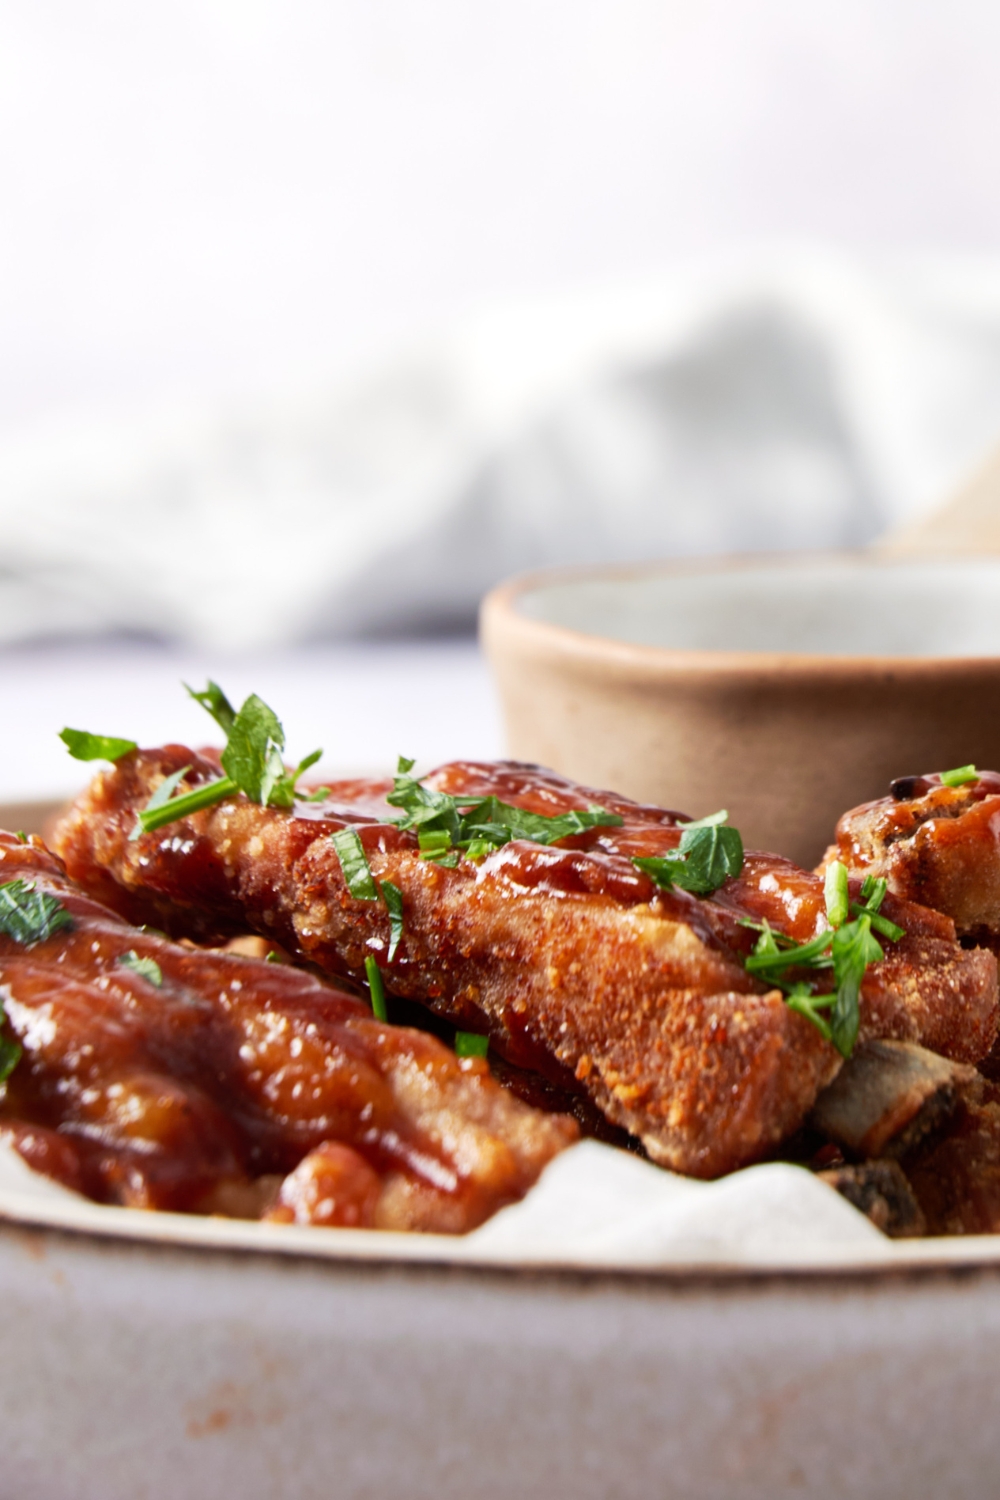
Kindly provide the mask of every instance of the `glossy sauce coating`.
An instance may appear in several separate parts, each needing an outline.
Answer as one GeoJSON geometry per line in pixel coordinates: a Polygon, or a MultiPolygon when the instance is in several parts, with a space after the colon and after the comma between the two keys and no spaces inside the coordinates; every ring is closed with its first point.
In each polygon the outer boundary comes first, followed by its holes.
{"type": "MultiPolygon", "coordinates": [[[[757,937],[742,921],[766,919],[800,941],[826,927],[822,881],[775,855],[750,854],[742,874],[706,901],[677,889],[662,891],[631,860],[675,848],[683,832],[678,815],[577,785],[534,766],[456,762],[433,772],[426,784],[469,799],[492,795],[527,810],[550,815],[596,804],[623,817],[622,827],[599,827],[549,846],[515,840],[476,863],[463,858],[453,870],[420,858],[416,836],[384,821],[399,814],[383,801],[392,782],[338,782],[325,804],[299,804],[290,812],[261,808],[240,797],[134,841],[135,814],[166,774],[193,763],[190,786],[216,775],[213,763],[180,746],[136,753],[96,779],[60,826],[57,843],[73,874],[125,911],[195,935],[255,929],[330,973],[361,980],[366,955],[376,956],[390,991],[420,1001],[464,1028],[487,1032],[508,1061],[585,1089],[608,1119],[639,1136],[653,1158],[679,1170],[709,1177],[757,1158],[799,1125],[821,1086],[836,1074],[841,1059],[812,1026],[746,973],[742,962],[757,937]],[[351,897],[329,835],[349,824],[356,828],[375,879],[393,881],[403,893],[405,934],[392,963],[388,962],[389,922],[385,904],[351,897]]],[[[960,951],[948,918],[899,904],[892,914],[908,933],[885,963],[868,971],[862,995],[862,1034],[910,1037],[964,1058],[989,1050],[997,1025],[996,964],[991,955],[960,951]]]]}
{"type": "Polygon", "coordinates": [[[9,1028],[25,1050],[0,1101],[0,1130],[31,1164],[98,1200],[148,1208],[225,1212],[333,1224],[459,1232],[525,1193],[547,1161],[578,1134],[571,1120],[531,1110],[497,1086],[481,1059],[461,1059],[427,1033],[377,1022],[365,1003],[298,969],[222,952],[193,950],[131,926],[79,890],[38,842],[27,845],[0,833],[0,880],[27,879],[59,899],[72,915],[74,926],[28,948],[0,935],[0,982],[9,1028]],[[154,960],[158,973],[136,973],[135,960],[154,960]]]}
{"type": "Polygon", "coordinates": [[[995,946],[1000,935],[1000,775],[985,770],[973,781],[954,788],[942,784],[938,775],[909,776],[893,783],[893,794],[845,813],[838,823],[834,852],[853,870],[885,876],[891,890],[906,899],[933,906],[953,919],[960,935],[995,946]]]}

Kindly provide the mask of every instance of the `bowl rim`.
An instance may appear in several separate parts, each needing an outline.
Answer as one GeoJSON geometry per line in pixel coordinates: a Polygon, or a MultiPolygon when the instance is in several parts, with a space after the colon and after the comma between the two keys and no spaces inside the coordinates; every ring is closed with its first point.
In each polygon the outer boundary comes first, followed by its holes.
{"type": "MultiPolygon", "coordinates": [[[[903,571],[909,567],[932,567],[938,559],[886,557],[874,552],[760,553],[608,564],[579,564],[531,570],[503,580],[482,598],[479,616],[480,639],[491,656],[501,639],[535,655],[541,654],[576,669],[580,674],[609,672],[634,682],[674,677],[688,680],[698,677],[745,682],[754,675],[793,683],[806,680],[857,682],[858,678],[902,678],[913,685],[939,678],[943,671],[960,678],[995,679],[1000,675],[1000,654],[951,656],[859,654],[678,648],[625,641],[528,616],[517,608],[517,601],[526,594],[552,584],[623,580],[656,576],[725,575],[777,568],[792,571],[803,565],[836,562],[903,571]]],[[[939,561],[953,568],[984,562],[982,558],[947,558],[939,561]]]]}

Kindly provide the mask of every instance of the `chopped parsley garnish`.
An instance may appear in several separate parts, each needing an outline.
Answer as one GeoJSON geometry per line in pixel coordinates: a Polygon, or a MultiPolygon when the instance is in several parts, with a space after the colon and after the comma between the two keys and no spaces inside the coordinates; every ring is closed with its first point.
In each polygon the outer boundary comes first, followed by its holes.
{"type": "Polygon", "coordinates": [[[974,764],[964,766],[940,773],[940,780],[943,785],[953,788],[979,780],[978,773],[974,764]]]}
{"type": "Polygon", "coordinates": [[[826,871],[825,880],[825,899],[827,915],[831,926],[839,927],[846,921],[850,913],[850,902],[848,878],[846,867],[839,861],[831,861],[826,871]]]}
{"type": "Polygon", "coordinates": [[[358,833],[356,829],[347,827],[331,836],[349,893],[353,898],[365,901],[383,900],[388,910],[390,927],[390,937],[386,961],[392,962],[403,934],[403,906],[401,889],[389,881],[375,881],[358,833]]]}
{"type": "Polygon", "coordinates": [[[738,876],[742,870],[744,854],[742,840],[738,831],[726,823],[728,812],[721,810],[700,820],[684,825],[679,846],[662,856],[633,858],[632,863],[651,878],[662,889],[678,887],[698,896],[712,895],[728,878],[738,876]]]}
{"type": "Polygon", "coordinates": [[[387,962],[392,962],[404,932],[403,905],[402,891],[393,882],[383,881],[379,883],[379,889],[388,909],[390,922],[390,941],[387,953],[387,962]]]}
{"type": "Polygon", "coordinates": [[[403,816],[393,821],[402,830],[417,831],[421,857],[454,868],[461,853],[475,860],[515,839],[548,845],[597,827],[620,827],[624,819],[596,805],[551,816],[531,812],[503,802],[494,796],[479,799],[469,795],[457,797],[428,788],[410,774],[414,761],[400,756],[392,792],[386,797],[389,804],[402,810],[403,816]]]}
{"type": "Polygon", "coordinates": [[[228,736],[237,716],[236,711],[219,685],[209,678],[205,689],[199,692],[187,685],[183,684],[190,697],[197,702],[209,713],[223,731],[228,736]]]}
{"type": "Polygon", "coordinates": [[[59,736],[73,757],[79,760],[86,761],[103,759],[114,763],[138,747],[137,742],[124,738],[96,735],[86,731],[65,727],[59,736]]]}
{"type": "Polygon", "coordinates": [[[456,1031],[454,1041],[454,1047],[456,1055],[461,1058],[470,1057],[487,1057],[490,1040],[487,1036],[469,1032],[456,1031]]]}
{"type": "Polygon", "coordinates": [[[153,958],[139,956],[134,949],[118,956],[118,964],[145,979],[156,987],[161,987],[163,982],[162,971],[159,965],[153,958]]]}
{"type": "Polygon", "coordinates": [[[345,827],[332,835],[331,840],[339,860],[349,894],[355,899],[366,901],[378,901],[378,893],[359,834],[354,827],[345,827]]]}
{"type": "MultiPolygon", "coordinates": [[[[133,839],[213,805],[240,791],[261,806],[291,807],[295,801],[297,780],[321,758],[322,750],[316,750],[302,760],[292,773],[286,771],[282,753],[285,747],[284,729],[274,712],[255,694],[250,694],[237,713],[218,684],[210,680],[201,693],[187,686],[187,693],[207,711],[227,736],[227,744],[220,757],[224,776],[186,792],[177,792],[190,766],[164,779],[139,815],[133,839]]],[[[101,741],[110,746],[123,745],[122,754],[136,746],[130,741],[101,741]]],[[[66,730],[61,737],[69,744],[66,737],[79,732],[66,730]]],[[[103,753],[109,759],[107,752],[94,751],[89,759],[103,753]]]]}
{"type": "Polygon", "coordinates": [[[71,915],[58,899],[39,890],[33,882],[18,878],[0,885],[0,931],[25,946],[31,946],[52,936],[58,931],[72,928],[74,924],[71,915]]]}
{"type": "Polygon", "coordinates": [[[878,912],[886,892],[886,880],[867,876],[862,885],[860,902],[849,901],[846,867],[836,860],[827,869],[825,887],[828,928],[802,945],[764,923],[744,922],[761,933],[752,952],[745,960],[746,971],[785,991],[788,1006],[809,1020],[846,1058],[850,1056],[858,1034],[860,988],[868,965],[884,959],[884,951],[872,932],[873,927],[889,939],[897,942],[905,932],[878,912]],[[789,972],[833,970],[834,989],[817,994],[815,982],[790,976],[789,972]]]}
{"type": "MultiPolygon", "coordinates": [[[[20,1043],[15,1039],[0,1034],[0,1083],[5,1083],[22,1057],[23,1049],[20,1043]]],[[[6,1015],[2,1000],[0,1000],[0,1026],[6,1021],[6,1015]]]]}
{"type": "Polygon", "coordinates": [[[163,784],[158,788],[144,808],[138,812],[136,825],[130,837],[134,841],[143,833],[152,831],[218,803],[239,790],[238,786],[231,778],[225,777],[205,784],[188,792],[157,801],[163,784]]]}
{"type": "Polygon", "coordinates": [[[229,728],[227,745],[220,758],[222,767],[249,799],[263,806],[291,807],[295,799],[295,785],[299,777],[321,758],[322,750],[317,750],[305,757],[291,774],[286,773],[282,755],[285,745],[284,729],[271,709],[255,694],[251,694],[245,701],[229,728]]]}
{"type": "Polygon", "coordinates": [[[379,1021],[388,1022],[388,1017],[384,987],[381,974],[375,959],[370,955],[365,958],[365,968],[369,986],[373,1014],[379,1021]]]}

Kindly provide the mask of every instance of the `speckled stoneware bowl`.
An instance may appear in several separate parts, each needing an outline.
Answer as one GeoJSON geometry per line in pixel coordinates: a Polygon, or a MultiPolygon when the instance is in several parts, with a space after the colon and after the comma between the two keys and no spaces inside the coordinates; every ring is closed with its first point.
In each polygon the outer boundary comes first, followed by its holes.
{"type": "Polygon", "coordinates": [[[557,571],[518,578],[489,593],[481,609],[481,638],[499,683],[511,755],[550,766],[578,780],[699,816],[724,805],[749,846],[776,850],[810,866],[820,858],[841,811],[885,793],[894,776],[967,764],[1000,767],[1000,560],[882,561],[862,556],[788,557],[751,560],[557,571]]]}

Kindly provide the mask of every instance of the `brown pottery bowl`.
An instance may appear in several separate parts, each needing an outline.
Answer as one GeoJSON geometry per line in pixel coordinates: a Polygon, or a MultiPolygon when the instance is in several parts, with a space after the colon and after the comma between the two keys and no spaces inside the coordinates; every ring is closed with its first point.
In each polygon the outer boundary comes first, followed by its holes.
{"type": "Polygon", "coordinates": [[[819,859],[843,810],[886,793],[892,777],[964,765],[1000,768],[1000,559],[888,561],[863,556],[827,555],[555,571],[520,577],[491,591],[482,607],[480,634],[499,685],[511,756],[549,766],[577,780],[698,816],[725,806],[750,847],[773,849],[809,866],[819,859]]]}

